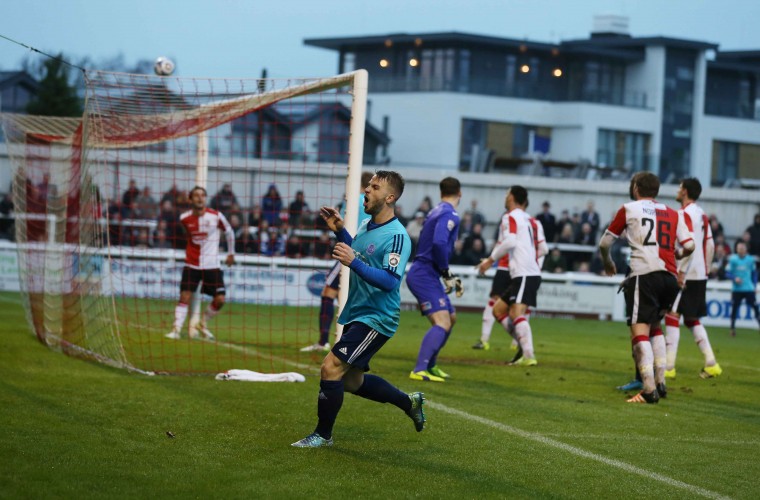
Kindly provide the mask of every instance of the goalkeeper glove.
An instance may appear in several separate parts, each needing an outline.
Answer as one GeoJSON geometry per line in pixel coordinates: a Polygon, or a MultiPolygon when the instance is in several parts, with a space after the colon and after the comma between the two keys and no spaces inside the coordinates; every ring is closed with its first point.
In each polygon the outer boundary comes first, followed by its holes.
{"type": "Polygon", "coordinates": [[[461,278],[451,273],[448,269],[444,271],[442,276],[446,294],[449,294],[453,291],[455,291],[457,297],[461,297],[464,292],[464,287],[461,278]]]}

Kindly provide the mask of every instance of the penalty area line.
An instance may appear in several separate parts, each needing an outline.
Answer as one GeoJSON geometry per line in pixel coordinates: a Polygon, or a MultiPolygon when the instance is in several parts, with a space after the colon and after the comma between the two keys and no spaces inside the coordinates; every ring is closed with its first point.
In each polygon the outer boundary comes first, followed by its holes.
{"type": "Polygon", "coordinates": [[[439,403],[427,401],[427,406],[440,411],[511,434],[554,448],[562,450],[576,456],[592,460],[632,473],[639,475],[647,479],[658,481],[670,486],[682,489],[694,494],[708,498],[721,499],[726,499],[730,497],[653,472],[641,468],[625,462],[613,459],[575,447],[537,433],[526,431],[460,410],[439,403]]]}

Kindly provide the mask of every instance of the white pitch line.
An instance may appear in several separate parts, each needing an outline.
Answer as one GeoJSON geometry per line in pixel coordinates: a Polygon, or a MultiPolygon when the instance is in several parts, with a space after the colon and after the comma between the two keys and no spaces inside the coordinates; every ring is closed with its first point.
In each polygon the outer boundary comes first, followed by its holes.
{"type": "Polygon", "coordinates": [[[628,463],[613,459],[587,451],[577,447],[566,444],[537,433],[526,431],[460,410],[452,408],[440,403],[426,402],[429,407],[478,423],[548,446],[562,450],[574,455],[592,460],[642,476],[648,479],[658,481],[670,486],[682,489],[694,494],[708,498],[725,499],[731,498],[715,492],[668,477],[658,473],[646,470],[628,463]]]}
{"type": "MultiPolygon", "coordinates": [[[[741,446],[760,446],[760,441],[746,440],[728,440],[717,438],[684,438],[680,439],[672,439],[670,440],[685,443],[714,444],[719,444],[741,446]]],[[[609,441],[630,441],[632,436],[617,436],[605,435],[583,434],[547,433],[544,436],[553,437],[562,437],[568,439],[574,439],[609,441]]],[[[639,441],[661,441],[661,437],[647,436],[636,436],[635,439],[639,441]]]]}

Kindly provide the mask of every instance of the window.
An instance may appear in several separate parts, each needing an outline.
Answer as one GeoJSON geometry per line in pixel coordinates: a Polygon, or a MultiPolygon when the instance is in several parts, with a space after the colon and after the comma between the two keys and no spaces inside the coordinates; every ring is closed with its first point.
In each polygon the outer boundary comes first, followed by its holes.
{"type": "Polygon", "coordinates": [[[713,171],[713,184],[719,185],[723,185],[726,181],[738,178],[739,148],[739,144],[733,142],[715,141],[714,144],[716,151],[713,156],[714,160],[713,171]]]}
{"type": "Polygon", "coordinates": [[[611,168],[623,169],[629,172],[635,172],[649,169],[647,162],[650,136],[648,134],[601,129],[598,131],[597,146],[597,156],[596,163],[600,166],[611,168]]]}

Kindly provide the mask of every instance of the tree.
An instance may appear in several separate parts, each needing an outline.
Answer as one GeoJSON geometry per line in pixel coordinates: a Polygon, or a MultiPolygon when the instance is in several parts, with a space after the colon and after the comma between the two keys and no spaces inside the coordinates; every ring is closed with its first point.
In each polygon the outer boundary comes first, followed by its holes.
{"type": "Polygon", "coordinates": [[[48,58],[43,63],[43,68],[44,75],[41,80],[36,99],[30,102],[27,107],[27,112],[34,115],[70,117],[82,115],[82,104],[75,87],[69,83],[69,68],[63,60],[63,54],[59,54],[57,58],[48,58]]]}

